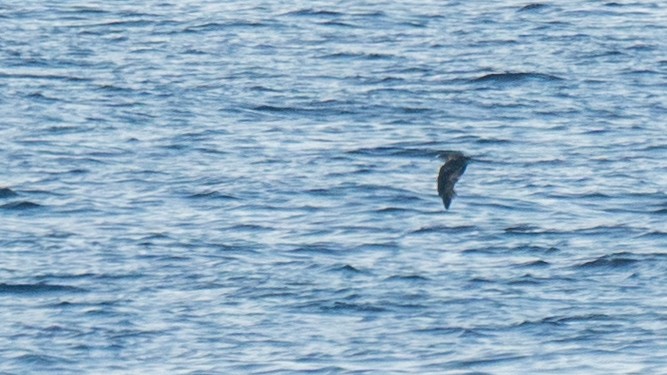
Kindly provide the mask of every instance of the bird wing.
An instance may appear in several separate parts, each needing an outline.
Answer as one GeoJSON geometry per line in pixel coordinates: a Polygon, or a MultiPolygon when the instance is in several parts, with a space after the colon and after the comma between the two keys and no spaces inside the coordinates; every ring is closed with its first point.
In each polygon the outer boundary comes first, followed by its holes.
{"type": "Polygon", "coordinates": [[[442,198],[445,208],[448,209],[453,198],[456,194],[454,190],[454,186],[466,169],[467,165],[467,160],[464,158],[452,158],[445,163],[440,169],[437,181],[438,194],[442,198]]]}

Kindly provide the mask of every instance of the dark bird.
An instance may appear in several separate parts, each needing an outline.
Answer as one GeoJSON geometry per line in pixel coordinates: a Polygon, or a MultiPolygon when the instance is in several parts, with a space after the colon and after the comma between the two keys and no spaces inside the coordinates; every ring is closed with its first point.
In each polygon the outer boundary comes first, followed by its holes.
{"type": "Polygon", "coordinates": [[[437,187],[439,196],[441,197],[445,208],[449,209],[452,200],[456,193],[454,187],[456,183],[466,170],[467,164],[470,159],[460,152],[456,151],[452,152],[446,153],[447,158],[445,164],[440,169],[437,181],[437,187]]]}

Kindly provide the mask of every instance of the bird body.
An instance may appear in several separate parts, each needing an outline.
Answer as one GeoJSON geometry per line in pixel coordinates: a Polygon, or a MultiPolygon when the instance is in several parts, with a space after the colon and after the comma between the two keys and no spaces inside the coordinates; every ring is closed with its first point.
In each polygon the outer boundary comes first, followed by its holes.
{"type": "Polygon", "coordinates": [[[454,190],[454,186],[466,169],[469,158],[465,156],[460,152],[453,152],[448,154],[446,162],[440,169],[437,181],[437,187],[439,196],[441,197],[445,208],[449,209],[452,200],[456,193],[454,190]]]}

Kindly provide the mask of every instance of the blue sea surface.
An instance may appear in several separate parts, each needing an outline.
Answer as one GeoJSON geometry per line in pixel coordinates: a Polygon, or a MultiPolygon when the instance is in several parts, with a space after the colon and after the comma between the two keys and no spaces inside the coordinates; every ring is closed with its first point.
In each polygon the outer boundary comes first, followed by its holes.
{"type": "Polygon", "coordinates": [[[667,374],[667,4],[659,1],[374,1],[52,1],[5,1],[0,3],[0,374],[667,374]],[[460,150],[473,158],[456,187],[458,194],[447,211],[435,191],[441,151],[460,150]]]}

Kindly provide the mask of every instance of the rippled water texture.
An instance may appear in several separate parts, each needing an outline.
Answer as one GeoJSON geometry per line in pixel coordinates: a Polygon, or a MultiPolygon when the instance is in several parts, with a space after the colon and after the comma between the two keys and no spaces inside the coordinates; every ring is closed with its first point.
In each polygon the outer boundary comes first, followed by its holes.
{"type": "Polygon", "coordinates": [[[0,372],[4,374],[292,374],[373,374],[660,373],[667,365],[667,9],[663,2],[566,1],[535,3],[516,1],[337,1],[204,1],[22,2],[10,0],[0,4],[0,161],[0,372]],[[436,191],[439,151],[460,150],[474,158],[456,187],[459,194],[446,212],[436,191]]]}

